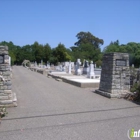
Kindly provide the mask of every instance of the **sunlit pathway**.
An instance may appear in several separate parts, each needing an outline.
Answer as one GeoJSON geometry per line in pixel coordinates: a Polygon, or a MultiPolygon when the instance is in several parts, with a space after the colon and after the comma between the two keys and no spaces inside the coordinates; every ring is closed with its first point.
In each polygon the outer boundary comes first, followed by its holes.
{"type": "Polygon", "coordinates": [[[14,66],[13,71],[13,77],[12,81],[13,85],[13,91],[16,92],[18,100],[18,107],[8,109],[8,116],[3,119],[0,125],[0,140],[94,140],[118,140],[122,139],[124,140],[128,140],[127,133],[128,130],[133,128],[136,130],[140,129],[140,106],[122,99],[109,99],[102,96],[94,93],[92,88],[86,88],[88,89],[81,88],[65,83],[56,81],[55,79],[48,78],[38,73],[29,70],[23,67],[19,66],[14,66]]]}

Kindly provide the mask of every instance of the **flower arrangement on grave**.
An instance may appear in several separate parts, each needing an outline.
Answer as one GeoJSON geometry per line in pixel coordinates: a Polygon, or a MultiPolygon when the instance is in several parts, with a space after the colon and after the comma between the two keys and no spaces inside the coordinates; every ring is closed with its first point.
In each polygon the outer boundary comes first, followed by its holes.
{"type": "Polygon", "coordinates": [[[5,107],[0,107],[0,119],[4,117],[9,113],[7,112],[5,107]]]}

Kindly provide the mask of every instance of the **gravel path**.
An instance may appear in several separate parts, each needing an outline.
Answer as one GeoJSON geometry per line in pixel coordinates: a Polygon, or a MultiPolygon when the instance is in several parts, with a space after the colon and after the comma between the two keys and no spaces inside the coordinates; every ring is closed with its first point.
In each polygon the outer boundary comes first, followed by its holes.
{"type": "Polygon", "coordinates": [[[133,128],[136,130],[140,130],[140,106],[125,100],[121,99],[109,99],[95,93],[93,88],[88,88],[84,89],[62,82],[57,81],[54,79],[48,78],[38,73],[29,70],[23,67],[19,66],[14,66],[13,71],[13,77],[12,81],[13,85],[13,91],[17,94],[18,102],[18,107],[8,109],[8,116],[3,119],[0,125],[0,140],[122,140],[128,140],[127,133],[128,130],[133,128]]]}

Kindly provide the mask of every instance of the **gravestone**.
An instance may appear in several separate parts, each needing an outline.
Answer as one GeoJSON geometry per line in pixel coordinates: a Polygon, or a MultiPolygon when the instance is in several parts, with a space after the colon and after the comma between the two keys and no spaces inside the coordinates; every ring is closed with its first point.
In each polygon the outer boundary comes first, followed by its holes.
{"type": "Polygon", "coordinates": [[[71,74],[71,60],[69,63],[68,69],[68,73],[71,74]]]}
{"type": "Polygon", "coordinates": [[[61,64],[59,66],[60,71],[62,71],[63,68],[61,64]]]}
{"type": "Polygon", "coordinates": [[[37,67],[37,62],[35,60],[34,66],[37,67]]]}
{"type": "Polygon", "coordinates": [[[16,94],[12,92],[12,86],[11,77],[11,73],[10,68],[11,70],[10,64],[8,52],[8,47],[6,46],[0,46],[0,106],[17,106],[16,100],[17,102],[16,94]]]}
{"type": "Polygon", "coordinates": [[[66,71],[66,69],[65,65],[62,65],[62,71],[66,71]]]}
{"type": "Polygon", "coordinates": [[[83,70],[83,74],[88,74],[89,70],[89,63],[86,59],[84,65],[83,70]]]}
{"type": "Polygon", "coordinates": [[[87,73],[87,77],[91,79],[91,78],[95,79],[95,77],[94,66],[93,61],[91,61],[88,74],[87,73]]]}
{"type": "Polygon", "coordinates": [[[81,64],[80,59],[77,59],[77,61],[75,67],[75,74],[77,75],[81,75],[81,71],[80,66],[81,64]]]}
{"type": "Polygon", "coordinates": [[[43,68],[43,60],[41,60],[41,64],[40,67],[43,68]]]}
{"type": "Polygon", "coordinates": [[[50,69],[51,65],[50,67],[50,63],[51,62],[47,61],[47,68],[50,69]]]}
{"type": "Polygon", "coordinates": [[[129,55],[126,53],[108,53],[103,56],[103,62],[102,66],[101,77],[99,89],[95,91],[97,93],[105,96],[111,98],[116,97],[120,97],[126,93],[130,90],[130,78],[129,61],[129,55]]]}

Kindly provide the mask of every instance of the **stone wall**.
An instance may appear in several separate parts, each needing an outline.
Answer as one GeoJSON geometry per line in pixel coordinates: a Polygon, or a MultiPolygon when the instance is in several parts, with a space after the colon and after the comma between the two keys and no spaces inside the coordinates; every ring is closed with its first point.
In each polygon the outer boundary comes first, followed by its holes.
{"type": "Polygon", "coordinates": [[[8,47],[6,46],[0,46],[0,106],[17,106],[16,101],[17,101],[15,93],[12,92],[12,87],[11,76],[11,72],[10,61],[8,53],[8,47]]]}
{"type": "Polygon", "coordinates": [[[99,90],[95,91],[98,93],[108,97],[116,97],[120,96],[120,95],[125,93],[125,91],[129,91],[130,89],[130,78],[129,61],[129,55],[126,53],[108,53],[103,56],[103,61],[101,74],[101,78],[100,83],[99,90]]]}

